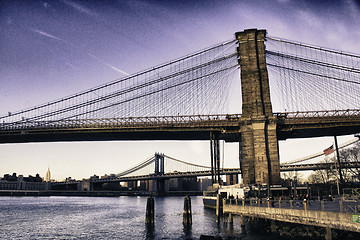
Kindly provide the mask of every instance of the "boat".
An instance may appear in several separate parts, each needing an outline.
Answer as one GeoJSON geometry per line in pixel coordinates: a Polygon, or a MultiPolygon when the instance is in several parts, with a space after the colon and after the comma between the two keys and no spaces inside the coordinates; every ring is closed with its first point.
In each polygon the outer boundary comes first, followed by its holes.
{"type": "MultiPolygon", "coordinates": [[[[217,198],[217,194],[220,194],[220,198],[235,199],[243,199],[247,197],[250,191],[250,187],[239,184],[224,186],[217,184],[215,184],[206,191],[203,192],[203,201],[204,207],[216,209],[217,198]]],[[[221,206],[221,201],[220,203],[220,208],[221,206]]]]}

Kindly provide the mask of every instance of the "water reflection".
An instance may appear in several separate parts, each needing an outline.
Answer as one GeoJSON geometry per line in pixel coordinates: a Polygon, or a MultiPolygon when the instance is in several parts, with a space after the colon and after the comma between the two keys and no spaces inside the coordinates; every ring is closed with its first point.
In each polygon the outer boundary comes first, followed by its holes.
{"type": "Polygon", "coordinates": [[[190,224],[191,225],[187,224],[183,224],[183,228],[184,236],[185,239],[193,239],[192,234],[192,225],[190,224]]]}
{"type": "Polygon", "coordinates": [[[145,224],[145,229],[146,231],[145,235],[145,239],[150,240],[154,240],[155,238],[155,228],[153,224],[145,224]]]}
{"type": "Polygon", "coordinates": [[[240,226],[240,218],[235,216],[233,225],[221,222],[217,225],[215,211],[203,208],[202,197],[191,197],[192,205],[192,225],[186,225],[182,224],[184,197],[177,197],[155,198],[155,225],[145,225],[146,197],[123,197],[116,198],[84,197],[23,197],[19,198],[5,197],[0,197],[0,214],[3,220],[0,224],[0,239],[7,239],[118,239],[122,240],[131,239],[146,239],[150,240],[165,239],[199,239],[201,235],[225,239],[249,239],[253,240],[266,239],[272,239],[264,236],[254,236],[249,229],[246,233],[244,228],[240,226]]]}

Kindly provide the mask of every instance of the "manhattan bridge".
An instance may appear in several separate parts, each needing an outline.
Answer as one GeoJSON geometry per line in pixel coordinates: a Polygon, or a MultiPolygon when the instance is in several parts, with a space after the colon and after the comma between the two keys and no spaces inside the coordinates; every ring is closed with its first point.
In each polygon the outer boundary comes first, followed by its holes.
{"type": "MultiPolygon", "coordinates": [[[[267,34],[265,30],[249,29],[242,32],[237,32],[234,39],[227,41],[141,72],[50,102],[27,109],[0,116],[0,143],[72,141],[145,140],[210,140],[211,172],[215,181],[219,181],[215,174],[220,168],[220,140],[239,143],[239,163],[244,183],[276,184],[280,182],[280,167],[277,141],[292,138],[302,138],[354,134],[360,132],[360,55],[338,51],[282,39],[267,34]],[[241,92],[234,90],[240,85],[241,92]]],[[[157,169],[161,173],[161,160],[159,165],[157,169]]],[[[157,164],[152,157],[151,164],[157,164]]]]}

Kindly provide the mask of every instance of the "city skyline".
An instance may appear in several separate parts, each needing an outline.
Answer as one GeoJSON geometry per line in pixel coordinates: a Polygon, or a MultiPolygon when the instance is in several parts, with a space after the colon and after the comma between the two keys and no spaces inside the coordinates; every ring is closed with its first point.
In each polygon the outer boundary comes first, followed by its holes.
{"type": "MultiPolygon", "coordinates": [[[[269,35],[343,51],[359,53],[360,45],[359,41],[360,31],[357,31],[360,21],[359,1],[293,1],[289,0],[267,1],[184,1],[109,1],[102,3],[95,1],[80,1],[60,0],[58,1],[0,1],[1,16],[0,23],[3,33],[0,37],[0,82],[0,115],[5,115],[12,111],[21,110],[66,96],[152,67],[168,61],[233,38],[235,32],[251,28],[266,29],[269,35]]],[[[49,166],[53,177],[57,181],[70,177],[81,179],[94,175],[115,174],[133,166],[157,152],[161,152],[179,159],[193,163],[210,165],[209,141],[182,142],[178,141],[146,141],[142,142],[126,141],[88,142],[5,144],[0,145],[1,174],[17,172],[27,176],[36,172],[44,176],[49,166]]],[[[333,137],[322,138],[280,141],[279,146],[281,163],[324,150],[333,143],[333,137]]],[[[225,167],[238,167],[238,144],[225,143],[225,167]]],[[[339,144],[353,138],[353,136],[339,137],[339,144]]]]}

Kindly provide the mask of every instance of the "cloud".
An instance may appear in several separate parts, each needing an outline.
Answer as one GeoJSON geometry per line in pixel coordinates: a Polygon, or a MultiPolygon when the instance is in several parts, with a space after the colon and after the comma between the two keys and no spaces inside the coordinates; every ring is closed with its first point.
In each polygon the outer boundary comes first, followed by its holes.
{"type": "Polygon", "coordinates": [[[61,2],[65,4],[82,13],[84,13],[93,17],[96,17],[97,15],[97,13],[91,10],[84,6],[74,2],[67,0],[61,0],[61,2]]]}

